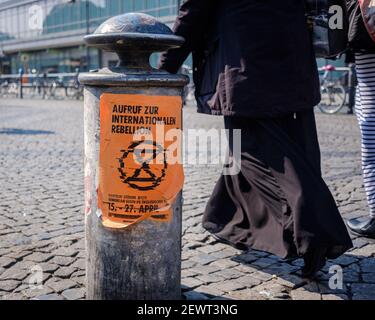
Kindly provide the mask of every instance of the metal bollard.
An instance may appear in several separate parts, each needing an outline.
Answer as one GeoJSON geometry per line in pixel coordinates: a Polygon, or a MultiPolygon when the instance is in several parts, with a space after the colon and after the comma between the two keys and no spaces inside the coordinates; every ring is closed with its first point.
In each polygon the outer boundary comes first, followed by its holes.
{"type": "Polygon", "coordinates": [[[355,106],[356,86],[356,79],[355,64],[353,63],[351,63],[347,66],[349,67],[348,78],[348,105],[349,111],[347,112],[352,114],[355,106]]]}
{"type": "Polygon", "coordinates": [[[85,217],[87,260],[87,299],[181,299],[181,216],[183,173],[181,161],[169,161],[181,150],[180,135],[182,128],[182,91],[188,80],[187,76],[170,74],[164,71],[153,69],[149,64],[150,54],[182,45],[185,39],[174,35],[168,27],[149,15],[130,13],[108,19],[91,35],[84,37],[87,45],[118,53],[120,60],[118,66],[80,74],[79,80],[84,86],[85,188],[85,217]],[[176,132],[175,139],[169,140],[166,132],[176,132]]]}
{"type": "Polygon", "coordinates": [[[19,94],[18,94],[20,99],[23,99],[23,77],[24,73],[22,68],[20,68],[19,71],[19,94]]]}

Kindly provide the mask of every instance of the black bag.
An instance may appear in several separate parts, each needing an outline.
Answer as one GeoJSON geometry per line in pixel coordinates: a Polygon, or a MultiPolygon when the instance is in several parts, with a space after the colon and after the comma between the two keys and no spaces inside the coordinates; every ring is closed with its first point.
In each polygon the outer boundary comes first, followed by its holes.
{"type": "Polygon", "coordinates": [[[317,58],[332,58],[337,56],[346,50],[348,42],[348,27],[349,25],[345,0],[306,0],[306,13],[310,30],[312,34],[312,38],[315,54],[317,58]],[[336,5],[341,8],[340,11],[334,10],[336,5]]]}

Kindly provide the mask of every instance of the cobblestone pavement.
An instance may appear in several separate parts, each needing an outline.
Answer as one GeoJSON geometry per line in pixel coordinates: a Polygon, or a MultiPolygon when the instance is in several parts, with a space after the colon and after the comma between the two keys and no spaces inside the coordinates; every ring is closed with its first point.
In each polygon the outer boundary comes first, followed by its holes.
{"type": "MultiPolygon", "coordinates": [[[[0,100],[0,299],[82,299],[85,295],[84,285],[85,265],[83,214],[83,123],[82,102],[0,100]]],[[[217,242],[200,226],[201,215],[214,184],[221,171],[221,165],[206,166],[187,166],[185,170],[186,180],[184,191],[183,248],[182,280],[184,296],[188,299],[311,299],[321,300],[354,299],[375,299],[375,241],[354,237],[355,248],[335,261],[330,261],[319,275],[319,281],[303,284],[298,275],[302,263],[301,259],[285,262],[272,255],[257,251],[242,252],[217,242]],[[344,283],[342,289],[330,289],[328,283],[336,264],[342,267],[344,283]]],[[[317,119],[322,150],[324,175],[339,205],[344,218],[348,218],[367,215],[367,211],[360,170],[360,141],[355,117],[344,115],[327,116],[317,113],[317,119]]],[[[185,128],[222,128],[222,118],[199,115],[191,107],[185,109],[185,128]]]]}

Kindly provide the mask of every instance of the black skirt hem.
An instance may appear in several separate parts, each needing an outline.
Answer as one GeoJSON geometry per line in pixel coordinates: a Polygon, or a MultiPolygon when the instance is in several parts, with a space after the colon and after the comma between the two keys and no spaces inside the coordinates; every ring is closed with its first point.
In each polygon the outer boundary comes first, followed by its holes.
{"type": "Polygon", "coordinates": [[[210,233],[212,237],[219,242],[230,246],[238,250],[244,251],[253,250],[265,252],[275,255],[282,259],[292,259],[303,258],[304,255],[311,250],[321,250],[326,252],[326,259],[335,259],[339,257],[354,246],[352,244],[342,245],[343,244],[338,245],[316,242],[310,242],[307,248],[304,252],[289,252],[285,255],[280,255],[280,253],[274,251],[270,248],[266,247],[253,245],[242,243],[236,243],[222,237],[217,234],[217,230],[215,233],[208,227],[203,224],[203,228],[210,233]]]}

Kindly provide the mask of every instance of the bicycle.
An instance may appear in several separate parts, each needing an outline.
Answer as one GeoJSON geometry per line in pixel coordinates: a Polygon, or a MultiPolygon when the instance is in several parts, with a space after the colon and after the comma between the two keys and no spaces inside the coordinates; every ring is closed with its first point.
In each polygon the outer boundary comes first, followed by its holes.
{"type": "Polygon", "coordinates": [[[7,80],[5,80],[0,86],[0,93],[2,97],[12,98],[16,98],[19,94],[19,86],[17,82],[10,82],[7,80]]]}
{"type": "MultiPolygon", "coordinates": [[[[48,89],[46,96],[47,99],[53,99],[51,98],[58,99],[59,97],[57,96],[57,92],[62,90],[63,88],[66,97],[67,95],[67,88],[64,83],[62,77],[58,77],[57,79],[53,80],[48,89]]],[[[60,95],[60,99],[64,97],[60,95]]]]}
{"type": "Polygon", "coordinates": [[[322,77],[320,85],[321,91],[321,101],[318,106],[321,112],[328,114],[333,114],[339,112],[344,106],[346,102],[346,91],[343,85],[340,84],[339,81],[331,80],[329,76],[331,72],[336,70],[335,66],[331,65],[327,65],[321,68],[324,72],[324,74],[322,77]]]}
{"type": "Polygon", "coordinates": [[[69,80],[66,91],[66,96],[70,98],[74,98],[77,100],[83,99],[83,87],[79,82],[78,80],[79,72],[77,71],[75,76],[74,79],[69,80]]]}

